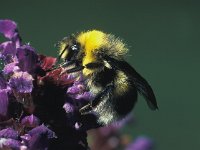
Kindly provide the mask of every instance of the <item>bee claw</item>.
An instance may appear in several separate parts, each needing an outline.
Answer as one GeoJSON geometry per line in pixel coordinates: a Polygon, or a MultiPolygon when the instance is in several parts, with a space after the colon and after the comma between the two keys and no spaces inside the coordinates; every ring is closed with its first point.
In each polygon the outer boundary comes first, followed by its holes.
{"type": "Polygon", "coordinates": [[[81,114],[81,115],[85,115],[91,113],[92,111],[92,105],[90,103],[82,107],[79,111],[81,114]]]}

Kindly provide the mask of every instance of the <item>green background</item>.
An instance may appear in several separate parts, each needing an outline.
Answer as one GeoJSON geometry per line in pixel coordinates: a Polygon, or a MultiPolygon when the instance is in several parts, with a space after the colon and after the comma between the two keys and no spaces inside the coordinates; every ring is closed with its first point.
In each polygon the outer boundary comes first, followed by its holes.
{"type": "Polygon", "coordinates": [[[144,101],[141,97],[134,111],[137,121],[136,125],[127,127],[123,132],[130,133],[135,137],[138,135],[143,134],[150,136],[155,140],[158,150],[187,150],[200,148],[200,133],[199,129],[200,125],[199,109],[200,101],[199,95],[200,59],[200,1],[169,1],[131,0],[127,1],[105,0],[94,1],[90,0],[74,1],[60,0],[20,0],[16,1],[6,0],[1,0],[0,5],[0,18],[7,18],[12,19],[18,23],[19,29],[24,42],[30,42],[40,53],[44,53],[50,55],[56,55],[56,49],[54,45],[57,41],[72,33],[84,30],[93,29],[99,29],[116,35],[123,38],[130,47],[130,51],[127,60],[147,79],[154,89],[159,105],[159,111],[153,112],[148,109],[144,101]]]}

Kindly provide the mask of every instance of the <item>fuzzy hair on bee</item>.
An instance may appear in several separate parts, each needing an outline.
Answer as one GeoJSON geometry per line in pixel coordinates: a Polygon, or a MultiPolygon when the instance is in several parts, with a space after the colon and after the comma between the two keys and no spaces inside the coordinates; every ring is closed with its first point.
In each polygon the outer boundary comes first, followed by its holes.
{"type": "Polygon", "coordinates": [[[78,33],[65,38],[59,43],[60,49],[60,58],[63,58],[65,60],[63,66],[68,66],[73,64],[73,68],[67,69],[68,74],[69,73],[77,72],[81,71],[82,72],[87,90],[91,92],[94,96],[94,99],[90,100],[90,102],[78,110],[82,116],[87,115],[94,112],[97,116],[97,121],[99,125],[106,125],[124,118],[134,107],[137,101],[138,93],[144,97],[150,109],[154,110],[158,109],[156,99],[153,91],[151,87],[147,81],[129,64],[125,61],[124,57],[128,51],[127,45],[123,43],[123,41],[111,34],[108,34],[101,31],[95,30],[92,30],[84,32],[78,33]]]}

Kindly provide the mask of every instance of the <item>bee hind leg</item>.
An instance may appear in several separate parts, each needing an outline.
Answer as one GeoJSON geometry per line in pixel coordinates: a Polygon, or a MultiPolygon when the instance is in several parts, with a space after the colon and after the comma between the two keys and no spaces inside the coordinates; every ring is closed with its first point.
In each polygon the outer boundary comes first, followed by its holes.
{"type": "Polygon", "coordinates": [[[82,107],[79,111],[81,115],[85,115],[90,113],[92,110],[92,105],[93,104],[89,103],[88,104],[82,107]]]}
{"type": "Polygon", "coordinates": [[[102,92],[99,93],[94,99],[95,100],[93,100],[81,108],[80,107],[79,113],[80,111],[81,115],[85,115],[90,113],[94,113],[94,111],[93,111],[98,104],[102,101],[102,99],[110,93],[111,93],[112,89],[113,89],[113,85],[107,85],[102,92]]]}

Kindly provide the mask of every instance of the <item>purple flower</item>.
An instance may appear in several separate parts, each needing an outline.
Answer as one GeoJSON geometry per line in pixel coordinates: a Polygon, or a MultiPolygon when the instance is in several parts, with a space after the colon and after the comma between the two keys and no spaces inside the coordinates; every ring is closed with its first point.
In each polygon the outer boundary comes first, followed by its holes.
{"type": "Polygon", "coordinates": [[[17,62],[14,62],[7,64],[4,66],[3,73],[7,75],[10,74],[14,73],[15,72],[20,71],[20,69],[17,65],[17,62]]]}
{"type": "Polygon", "coordinates": [[[135,120],[133,114],[130,114],[121,120],[115,122],[110,125],[111,126],[114,128],[118,129],[122,128],[127,124],[133,124],[135,120]]]}
{"type": "Polygon", "coordinates": [[[7,82],[4,77],[2,73],[0,71],[0,89],[4,89],[7,88],[7,82]]]}
{"type": "Polygon", "coordinates": [[[2,89],[4,90],[0,90],[0,116],[6,116],[7,114],[8,105],[9,101],[8,103],[8,98],[7,91],[8,93],[7,89],[2,89]]]}
{"type": "Polygon", "coordinates": [[[90,100],[94,97],[93,96],[91,92],[83,92],[85,93],[77,94],[75,97],[75,99],[79,100],[80,99],[86,100],[90,100]]]}
{"type": "Polygon", "coordinates": [[[71,87],[68,88],[67,93],[68,94],[73,98],[77,100],[89,100],[93,99],[93,96],[91,92],[86,91],[85,87],[81,80],[81,79],[75,82],[74,83],[71,87]]]}
{"type": "Polygon", "coordinates": [[[72,85],[74,86],[69,87],[67,91],[68,94],[78,94],[84,91],[84,85],[79,82],[76,82],[72,85]]]}
{"type": "Polygon", "coordinates": [[[0,126],[5,129],[0,131],[0,149],[5,149],[28,150],[37,150],[35,149],[45,150],[50,146],[50,148],[59,146],[61,147],[71,145],[72,142],[75,147],[83,147],[78,143],[83,140],[84,149],[87,149],[86,131],[79,133],[74,127],[80,128],[82,123],[77,108],[85,103],[81,100],[89,98],[91,96],[89,92],[85,90],[84,86],[81,81],[78,81],[76,85],[71,89],[72,91],[73,99],[66,95],[66,90],[73,84],[78,75],[74,76],[66,73],[63,67],[54,68],[56,64],[57,59],[53,57],[50,57],[37,54],[34,48],[27,44],[23,45],[17,29],[16,23],[9,20],[0,20],[0,31],[9,41],[0,44],[0,57],[3,62],[3,69],[0,74],[0,118],[0,126]],[[41,123],[44,122],[50,125],[58,135],[58,141],[62,142],[57,144],[56,140],[52,140],[55,142],[53,145],[48,145],[50,139],[56,138],[55,133],[43,125],[39,126],[40,122],[37,116],[41,117],[41,123]],[[67,145],[64,137],[71,136],[75,136],[71,139],[67,139],[67,145]],[[73,91],[73,88],[77,89],[77,93],[73,91]],[[56,117],[57,112],[61,119],[56,117]],[[82,99],[76,102],[75,100],[77,99],[82,99]],[[51,113],[54,112],[55,110],[55,115],[51,113]],[[69,129],[72,130],[70,134],[69,129]],[[33,114],[29,116],[25,115],[33,114]],[[34,113],[37,117],[33,115],[34,113]]]}
{"type": "Polygon", "coordinates": [[[69,113],[74,112],[74,108],[75,109],[73,105],[69,103],[66,102],[63,107],[64,108],[66,113],[69,113]]]}
{"type": "Polygon", "coordinates": [[[75,129],[79,130],[81,128],[82,124],[77,122],[76,122],[74,126],[75,128],[75,129]]]}
{"type": "Polygon", "coordinates": [[[12,139],[0,138],[0,149],[1,149],[5,150],[3,149],[8,150],[20,150],[21,142],[17,140],[12,139]]]}
{"type": "Polygon", "coordinates": [[[17,50],[18,46],[19,48],[21,44],[21,39],[19,35],[17,30],[17,26],[16,23],[10,20],[0,20],[0,33],[1,33],[7,38],[10,40],[0,44],[0,58],[3,58],[5,61],[5,63],[9,63],[11,62],[13,57],[16,55],[17,50]]]}
{"type": "Polygon", "coordinates": [[[35,127],[39,125],[40,124],[40,120],[35,116],[32,114],[32,115],[24,117],[21,122],[21,124],[27,126],[31,127],[35,127]]]}
{"type": "Polygon", "coordinates": [[[2,33],[6,38],[11,39],[14,37],[17,29],[17,26],[15,22],[10,20],[0,20],[0,33],[2,33]]]}
{"type": "Polygon", "coordinates": [[[5,128],[7,129],[0,130],[0,138],[8,138],[18,140],[19,139],[19,135],[18,132],[11,128],[5,128]]]}
{"type": "Polygon", "coordinates": [[[18,59],[18,63],[19,61],[18,66],[20,67],[21,71],[26,71],[30,73],[34,72],[35,68],[36,69],[38,61],[38,57],[36,53],[34,48],[29,45],[25,45],[21,46],[21,47],[17,49],[17,51],[16,55],[18,59]]]}
{"type": "Polygon", "coordinates": [[[56,138],[56,136],[54,132],[49,129],[44,125],[39,125],[41,126],[36,127],[28,132],[29,135],[32,136],[39,134],[40,135],[44,135],[47,139],[56,138]]]}
{"type": "Polygon", "coordinates": [[[9,82],[10,87],[16,91],[20,93],[31,93],[33,88],[33,82],[32,84],[33,78],[29,73],[25,72],[20,71],[22,72],[15,72],[10,79],[9,82]]]}
{"type": "Polygon", "coordinates": [[[5,63],[10,63],[12,61],[13,57],[15,57],[17,50],[15,45],[16,44],[11,41],[7,41],[5,42],[0,44],[0,58],[1,58],[7,62],[5,63]]]}
{"type": "MultiPolygon", "coordinates": [[[[85,86],[85,80],[81,72],[69,74],[66,71],[66,67],[59,65],[56,58],[37,54],[34,48],[27,44],[23,45],[17,29],[16,23],[10,20],[0,20],[0,31],[8,40],[0,44],[0,58],[3,63],[3,69],[0,73],[0,130],[0,143],[0,149],[29,150],[65,149],[88,149],[88,146],[86,138],[87,136],[86,131],[90,129],[99,127],[96,114],[92,113],[86,115],[82,115],[79,110],[95,97],[90,92],[85,86]],[[40,125],[40,122],[47,125],[40,125]]],[[[143,140],[136,140],[134,144],[135,150],[151,150],[149,149],[139,149],[141,146],[148,147],[147,141],[143,140]]],[[[107,130],[102,130],[105,136],[114,132],[120,127],[124,125],[124,121],[116,126],[112,125],[107,132],[107,130]]],[[[109,142],[114,146],[120,142],[114,138],[111,138],[109,142]]]]}
{"type": "Polygon", "coordinates": [[[137,138],[134,142],[129,145],[128,146],[126,149],[127,150],[153,150],[154,146],[154,145],[153,141],[149,138],[144,136],[141,136],[137,138]]]}
{"type": "Polygon", "coordinates": [[[45,150],[48,148],[48,143],[49,139],[55,138],[56,137],[54,132],[47,128],[46,126],[42,125],[40,126],[39,126],[35,128],[28,132],[28,133],[31,137],[31,138],[28,142],[28,143],[30,150],[34,150],[38,149],[45,150]]]}
{"type": "Polygon", "coordinates": [[[0,119],[1,121],[1,116],[5,116],[7,115],[7,111],[9,102],[8,97],[8,93],[10,89],[9,88],[7,85],[6,81],[3,75],[3,74],[0,73],[0,119]]]}
{"type": "Polygon", "coordinates": [[[47,150],[48,148],[48,140],[43,135],[37,134],[35,136],[34,134],[28,144],[29,146],[29,150],[47,150]]]}
{"type": "Polygon", "coordinates": [[[31,140],[31,136],[29,134],[25,134],[19,137],[23,140],[22,141],[26,142],[31,140]]]}
{"type": "Polygon", "coordinates": [[[7,128],[0,131],[0,149],[6,149],[19,150],[20,146],[21,146],[21,142],[19,140],[19,136],[18,132],[11,128],[7,128]]]}
{"type": "Polygon", "coordinates": [[[46,150],[44,149],[48,148],[48,143],[49,139],[54,138],[55,138],[55,133],[47,128],[46,126],[42,125],[41,125],[29,131],[28,134],[26,134],[20,137],[19,136],[18,132],[11,128],[4,129],[0,131],[0,149],[6,149],[6,148],[14,150],[37,150],[35,149],[46,150]]]}

